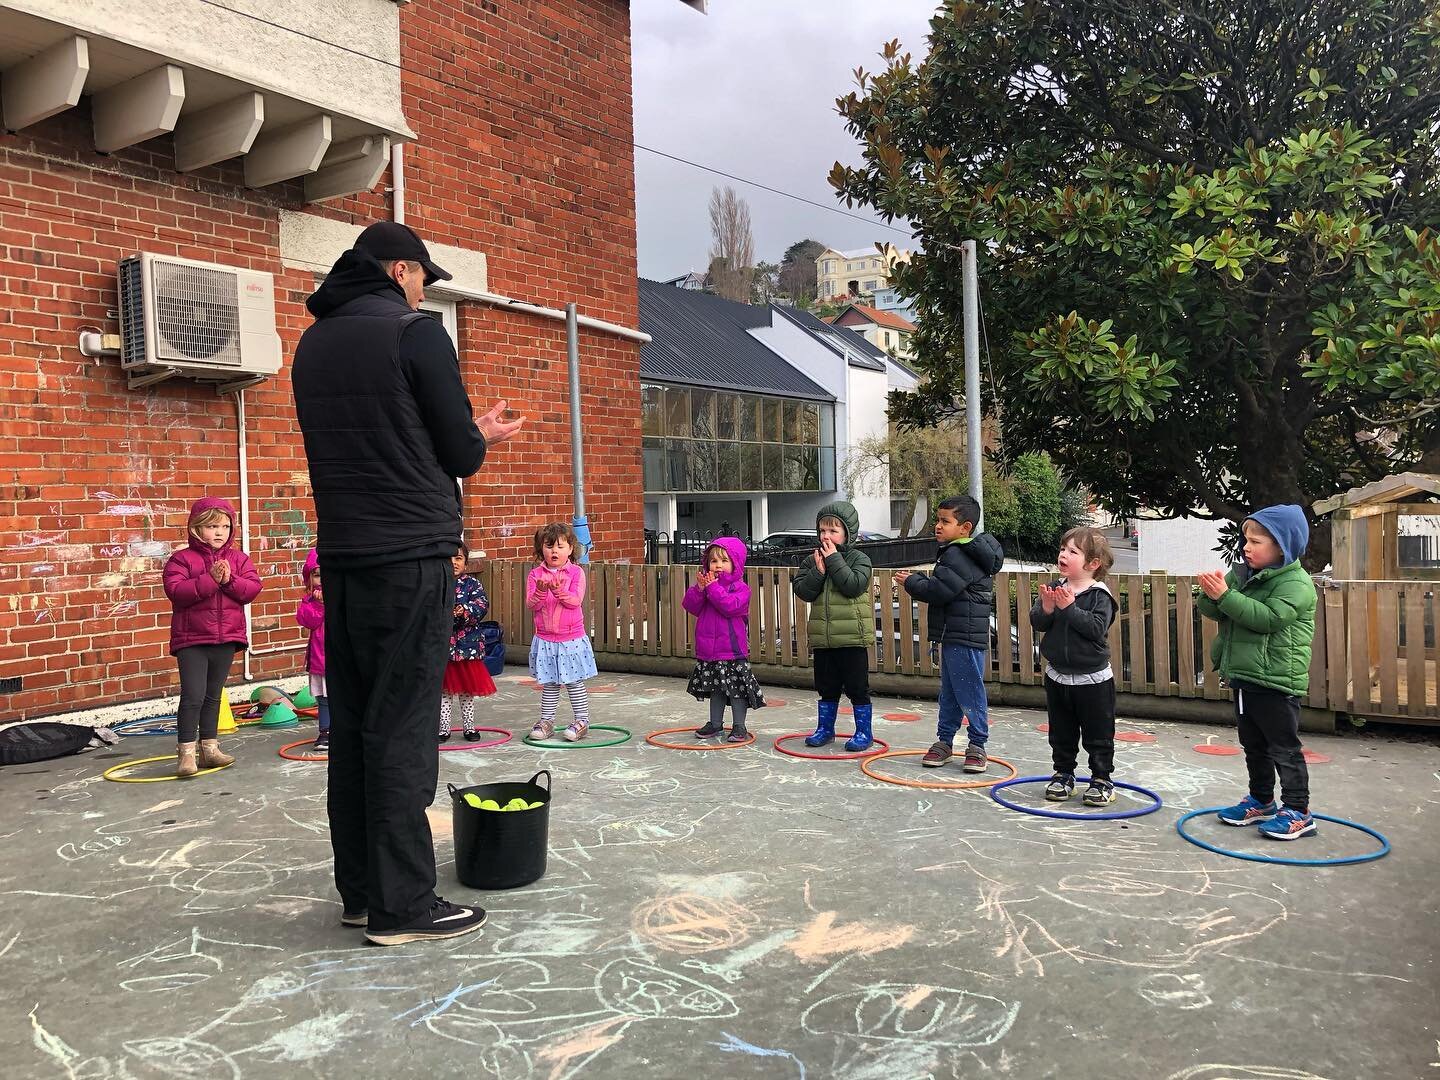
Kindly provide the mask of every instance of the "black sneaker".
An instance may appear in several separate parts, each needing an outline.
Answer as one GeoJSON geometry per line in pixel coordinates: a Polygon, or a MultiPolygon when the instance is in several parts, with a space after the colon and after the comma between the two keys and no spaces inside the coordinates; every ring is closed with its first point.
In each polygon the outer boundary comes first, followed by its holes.
{"type": "Polygon", "coordinates": [[[463,732],[463,738],[469,742],[476,742],[481,741],[481,734],[476,728],[465,728],[463,732]]]}
{"type": "Polygon", "coordinates": [[[478,907],[462,907],[437,897],[426,914],[407,925],[384,930],[367,929],[366,938],[372,943],[385,946],[401,945],[419,941],[457,937],[480,929],[486,921],[486,911],[478,907]]]}
{"type": "Polygon", "coordinates": [[[1092,779],[1083,796],[1084,804],[1090,806],[1104,806],[1114,802],[1116,797],[1113,783],[1106,780],[1092,779]]]}
{"type": "Polygon", "coordinates": [[[701,728],[695,731],[696,738],[709,738],[723,733],[724,729],[723,723],[717,723],[713,721],[709,721],[701,728]]]}
{"type": "Polygon", "coordinates": [[[312,748],[315,752],[328,753],[330,745],[330,737],[328,732],[319,734],[313,744],[312,748]]]}
{"type": "Polygon", "coordinates": [[[1074,776],[1070,774],[1056,773],[1052,777],[1045,790],[1045,798],[1049,801],[1064,801],[1069,799],[1073,796],[1075,784],[1074,776]]]}
{"type": "Polygon", "coordinates": [[[348,927],[365,927],[368,922],[368,910],[361,910],[353,912],[347,911],[342,911],[341,920],[342,925],[348,927]]]}
{"type": "Polygon", "coordinates": [[[751,737],[746,728],[742,727],[732,727],[730,734],[726,737],[726,742],[731,744],[744,743],[749,741],[751,737]]]}

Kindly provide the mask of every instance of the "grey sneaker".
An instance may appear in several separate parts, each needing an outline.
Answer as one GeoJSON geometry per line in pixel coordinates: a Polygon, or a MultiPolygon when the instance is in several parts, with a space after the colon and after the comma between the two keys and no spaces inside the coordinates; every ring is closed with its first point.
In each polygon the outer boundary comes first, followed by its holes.
{"type": "Polygon", "coordinates": [[[1106,780],[1092,780],[1088,786],[1083,796],[1084,804],[1090,806],[1104,806],[1113,802],[1116,797],[1113,783],[1106,780]]]}
{"type": "Polygon", "coordinates": [[[1055,773],[1052,777],[1045,790],[1045,798],[1049,801],[1067,801],[1073,796],[1075,783],[1073,774],[1055,773]]]}

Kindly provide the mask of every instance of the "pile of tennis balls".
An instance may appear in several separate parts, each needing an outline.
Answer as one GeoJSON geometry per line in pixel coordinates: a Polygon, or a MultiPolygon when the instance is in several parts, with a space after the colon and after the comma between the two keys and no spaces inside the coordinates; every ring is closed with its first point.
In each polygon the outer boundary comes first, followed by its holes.
{"type": "Polygon", "coordinates": [[[528,810],[540,808],[543,804],[541,801],[527,802],[524,798],[518,797],[512,799],[506,805],[502,806],[494,799],[480,799],[473,791],[464,795],[465,802],[472,807],[492,811],[507,811],[528,810]]]}

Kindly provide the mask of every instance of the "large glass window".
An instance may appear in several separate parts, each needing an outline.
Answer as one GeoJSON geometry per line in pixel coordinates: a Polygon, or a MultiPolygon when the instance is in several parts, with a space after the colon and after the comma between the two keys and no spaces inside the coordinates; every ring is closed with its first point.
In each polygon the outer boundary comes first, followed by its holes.
{"type": "Polygon", "coordinates": [[[720,393],[716,395],[716,435],[721,440],[734,440],[741,437],[738,430],[739,399],[733,394],[720,393]]]}
{"type": "Polygon", "coordinates": [[[691,436],[696,439],[705,439],[712,440],[716,438],[715,417],[715,392],[707,390],[696,389],[691,391],[691,436]]]}
{"type": "Polygon", "coordinates": [[[658,437],[664,435],[664,414],[663,410],[664,388],[651,384],[642,385],[642,432],[644,436],[658,437]]]}
{"type": "Polygon", "coordinates": [[[644,489],[648,493],[738,491],[819,491],[834,489],[835,457],[834,404],[716,390],[642,384],[642,454],[644,489]]]}
{"type": "Polygon", "coordinates": [[[673,437],[688,437],[690,433],[690,391],[684,389],[669,388],[665,389],[665,412],[666,434],[673,437]]]}

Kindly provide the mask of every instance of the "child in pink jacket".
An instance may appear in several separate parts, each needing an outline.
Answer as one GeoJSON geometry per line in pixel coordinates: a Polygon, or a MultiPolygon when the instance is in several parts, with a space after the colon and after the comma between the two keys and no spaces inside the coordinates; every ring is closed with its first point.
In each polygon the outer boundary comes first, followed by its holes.
{"type": "Polygon", "coordinates": [[[219,750],[217,734],[221,695],[236,652],[248,646],[243,606],[252,602],[262,589],[261,579],[246,554],[234,546],[234,509],[222,498],[202,497],[191,508],[188,524],[188,546],[172,554],[163,571],[163,587],[172,604],[170,651],[177,659],[181,685],[177,721],[177,777],[192,777],[201,768],[213,768],[231,764],[235,758],[219,750]]]}
{"type": "Polygon", "coordinates": [[[744,579],[746,547],[737,537],[719,537],[708,546],[702,558],[703,570],[681,599],[683,608],[697,619],[695,638],[696,665],[686,690],[699,700],[709,699],[709,722],[695,733],[699,739],[723,734],[725,709],[728,702],[733,714],[732,730],[727,742],[738,743],[749,740],[746,722],[748,709],[765,707],[764,695],[748,662],[748,621],[750,589],[744,579]]]}
{"type": "Polygon", "coordinates": [[[327,685],[325,676],[324,623],[325,618],[320,568],[318,564],[318,551],[312,548],[307,556],[301,574],[306,594],[297,607],[295,620],[310,632],[306,653],[306,669],[309,675],[309,688],[317,703],[318,734],[313,746],[315,752],[328,753],[330,728],[327,685]]]}
{"type": "Polygon", "coordinates": [[[569,560],[579,541],[569,525],[556,522],[536,530],[534,548],[538,564],[527,577],[526,604],[533,612],[535,633],[529,653],[529,673],[542,687],[541,716],[530,732],[530,739],[545,740],[553,737],[560,687],[565,686],[574,714],[562,737],[573,743],[585,738],[589,725],[588,692],[583,681],[598,674],[593,653],[584,623],[583,606],[586,582],[584,570],[569,560]]]}

